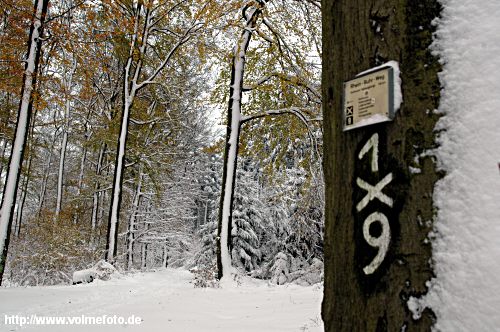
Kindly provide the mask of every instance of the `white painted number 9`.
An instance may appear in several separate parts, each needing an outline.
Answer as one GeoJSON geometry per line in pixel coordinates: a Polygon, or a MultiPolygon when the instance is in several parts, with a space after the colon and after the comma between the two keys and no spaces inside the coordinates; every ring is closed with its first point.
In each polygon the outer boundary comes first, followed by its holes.
{"type": "Polygon", "coordinates": [[[374,273],[383,261],[387,253],[389,247],[391,236],[390,226],[387,217],[383,214],[379,212],[374,212],[367,217],[364,222],[363,227],[363,234],[364,238],[369,245],[375,248],[378,248],[378,252],[377,254],[370,264],[363,268],[364,273],[368,275],[374,273]],[[377,237],[373,237],[370,233],[370,226],[377,221],[382,227],[381,234],[377,237]]]}

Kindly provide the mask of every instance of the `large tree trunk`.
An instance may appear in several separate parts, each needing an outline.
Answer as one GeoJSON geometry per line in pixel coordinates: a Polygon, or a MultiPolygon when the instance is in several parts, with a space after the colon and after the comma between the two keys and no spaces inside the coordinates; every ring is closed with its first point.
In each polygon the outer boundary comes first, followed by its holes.
{"type": "Polygon", "coordinates": [[[438,176],[433,161],[421,154],[435,146],[433,130],[438,117],[432,111],[438,107],[440,90],[437,74],[441,67],[428,49],[432,41],[433,21],[440,13],[440,7],[437,0],[410,1],[382,0],[323,0],[323,87],[325,204],[325,274],[322,313],[326,331],[429,331],[435,318],[430,310],[424,312],[420,320],[414,321],[407,305],[409,296],[418,296],[427,292],[426,282],[434,275],[430,265],[431,249],[426,237],[432,228],[433,212],[433,188],[438,176]],[[342,101],[343,82],[354,77],[358,73],[389,60],[399,61],[402,74],[403,104],[393,121],[343,132],[342,101]],[[372,185],[379,183],[391,173],[392,179],[381,191],[394,201],[383,202],[380,195],[369,202],[364,209],[357,204],[366,196],[362,180],[372,185]],[[373,146],[378,148],[378,168],[373,166],[361,150],[372,137],[373,146]],[[374,239],[382,239],[384,233],[388,245],[379,262],[369,267],[378,253],[374,239]],[[372,222],[379,225],[378,229],[369,226],[372,222]]]}
{"type": "Polygon", "coordinates": [[[36,82],[36,75],[40,58],[43,28],[49,0],[37,0],[35,3],[34,14],[29,36],[28,47],[28,53],[26,61],[26,67],[23,77],[23,83],[14,140],[12,145],[6,181],[3,193],[0,214],[0,283],[1,285],[7,254],[11,227],[12,225],[15,203],[21,170],[25,144],[27,137],[33,103],[33,93],[36,82]]]}
{"type": "Polygon", "coordinates": [[[235,45],[231,73],[230,96],[228,110],[228,119],[225,148],[221,192],[218,221],[218,235],[216,239],[217,247],[217,257],[218,279],[230,274],[231,266],[231,259],[229,250],[232,218],[232,205],[233,201],[236,175],[237,158],[239,139],[242,116],[241,111],[241,103],[243,88],[243,80],[245,65],[245,59],[248,46],[262,9],[263,3],[259,5],[250,6],[243,8],[243,14],[246,24],[241,36],[236,46],[235,45]]]}
{"type": "Polygon", "coordinates": [[[132,99],[125,98],[125,104],[122,116],[120,131],[120,135],[118,143],[116,160],[111,201],[108,226],[108,238],[106,250],[106,262],[114,263],[117,249],[118,231],[118,227],[119,217],[122,195],[123,178],[125,169],[125,150],[128,133],[129,120],[133,97],[132,99]]]}

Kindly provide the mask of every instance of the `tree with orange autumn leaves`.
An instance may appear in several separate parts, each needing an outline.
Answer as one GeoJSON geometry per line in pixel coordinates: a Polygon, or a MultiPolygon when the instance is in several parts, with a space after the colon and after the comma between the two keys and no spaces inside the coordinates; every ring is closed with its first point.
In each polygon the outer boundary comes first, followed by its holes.
{"type": "MultiPolygon", "coordinates": [[[[73,226],[89,244],[96,256],[106,256],[108,260],[131,268],[138,251],[159,241],[166,241],[166,220],[175,217],[163,212],[166,183],[180,185],[179,165],[198,164],[189,158],[205,158],[202,153],[212,141],[204,112],[226,102],[227,70],[231,57],[230,49],[241,28],[241,11],[250,1],[237,0],[229,1],[199,0],[185,1],[109,0],[89,1],[68,0],[50,3],[43,26],[44,32],[37,41],[42,43],[37,83],[31,94],[34,111],[31,116],[24,162],[19,164],[20,175],[11,204],[12,211],[7,229],[15,229],[16,243],[24,241],[21,226],[27,231],[39,223],[50,222],[73,226]],[[152,221],[148,215],[155,215],[158,220],[152,221]],[[129,256],[124,264],[123,251],[129,256]],[[218,71],[221,78],[213,78],[218,71]]],[[[244,126],[253,128],[242,135],[241,153],[265,160],[265,145],[279,146],[282,128],[291,128],[296,137],[309,141],[312,127],[302,127],[301,119],[260,117],[262,111],[270,112],[297,107],[313,122],[320,102],[316,94],[316,73],[304,54],[300,54],[300,43],[286,41],[285,29],[301,30],[296,24],[318,3],[312,1],[310,6],[299,6],[301,13],[286,20],[291,13],[285,6],[294,2],[278,1],[269,5],[255,32],[257,44],[250,48],[244,90],[250,97],[246,111],[257,120],[244,126]]],[[[0,147],[3,158],[0,179],[6,179],[6,159],[10,157],[17,114],[14,107],[21,98],[22,74],[29,28],[33,21],[33,2],[1,0],[4,8],[0,25],[1,55],[0,108],[2,113],[0,147]]],[[[314,31],[301,36],[311,48],[318,37],[314,31]]],[[[197,195],[184,192],[195,203],[197,195]]],[[[82,261],[75,265],[85,267],[88,262],[82,261]]],[[[198,167],[184,169],[199,172],[198,167]]],[[[183,192],[168,186],[172,192],[183,192]]],[[[185,201],[182,196],[173,199],[185,201]]]]}

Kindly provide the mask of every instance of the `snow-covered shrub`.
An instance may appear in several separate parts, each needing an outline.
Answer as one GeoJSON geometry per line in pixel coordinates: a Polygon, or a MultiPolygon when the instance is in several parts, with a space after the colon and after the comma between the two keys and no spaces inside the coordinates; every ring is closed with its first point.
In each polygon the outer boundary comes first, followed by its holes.
{"type": "Polygon", "coordinates": [[[99,260],[95,265],[88,269],[80,270],[73,272],[72,281],[73,284],[86,283],[90,283],[96,279],[105,280],[109,280],[113,274],[118,273],[114,266],[103,260],[99,260]]]}
{"type": "Polygon", "coordinates": [[[288,281],[288,276],[290,272],[290,266],[287,255],[281,252],[279,252],[276,256],[272,265],[269,271],[270,273],[270,282],[274,284],[283,285],[288,281]]]}
{"type": "Polygon", "coordinates": [[[215,288],[219,288],[219,282],[217,279],[217,272],[216,263],[211,265],[206,265],[200,268],[197,267],[190,269],[190,272],[194,274],[194,278],[193,283],[195,288],[208,288],[206,287],[215,288]]]}
{"type": "Polygon", "coordinates": [[[289,281],[297,284],[304,285],[304,286],[317,284],[323,281],[323,272],[324,266],[322,261],[316,258],[313,258],[311,264],[308,264],[300,269],[296,270],[295,272],[291,273],[289,277],[289,281]]]}
{"type": "Polygon", "coordinates": [[[45,285],[66,284],[71,282],[73,271],[86,268],[93,262],[98,261],[103,252],[88,243],[92,239],[90,225],[82,224],[75,224],[71,213],[67,210],[62,210],[59,218],[54,221],[52,213],[42,212],[38,218],[27,220],[19,238],[13,237],[8,268],[5,275],[12,285],[45,285]]]}

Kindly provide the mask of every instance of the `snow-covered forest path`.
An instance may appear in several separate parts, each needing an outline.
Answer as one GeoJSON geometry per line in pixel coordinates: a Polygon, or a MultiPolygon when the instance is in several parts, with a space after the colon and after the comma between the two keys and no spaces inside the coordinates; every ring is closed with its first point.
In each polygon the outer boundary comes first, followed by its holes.
{"type": "Polygon", "coordinates": [[[133,331],[322,331],[323,325],[320,316],[322,289],[317,286],[304,287],[295,285],[281,286],[270,286],[265,282],[245,278],[240,286],[233,288],[193,288],[192,275],[189,271],[168,269],[156,272],[142,273],[131,276],[126,276],[106,282],[102,281],[83,285],[0,289],[0,331],[133,331]],[[138,325],[65,325],[5,325],[5,315],[67,317],[115,315],[127,318],[133,315],[142,319],[142,323],[138,325]]]}

